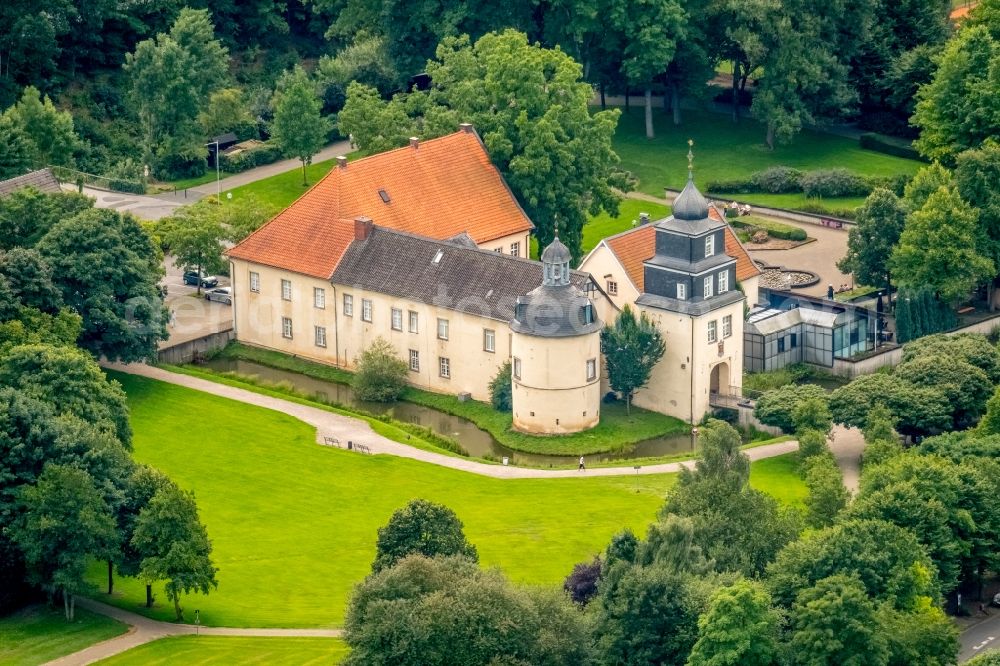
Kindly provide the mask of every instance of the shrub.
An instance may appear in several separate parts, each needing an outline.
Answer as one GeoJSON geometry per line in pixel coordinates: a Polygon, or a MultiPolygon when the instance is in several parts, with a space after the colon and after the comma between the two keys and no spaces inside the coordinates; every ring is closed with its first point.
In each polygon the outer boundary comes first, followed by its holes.
{"type": "Polygon", "coordinates": [[[878,439],[867,443],[862,454],[862,464],[866,467],[881,464],[890,459],[903,453],[903,448],[898,438],[891,439],[878,439]]]}
{"type": "Polygon", "coordinates": [[[564,582],[563,587],[573,601],[581,606],[586,606],[589,601],[597,595],[602,572],[602,563],[600,557],[595,557],[592,561],[577,563],[564,582]]]}
{"type": "Polygon", "coordinates": [[[395,511],[386,525],[378,529],[376,558],[371,567],[374,573],[393,566],[405,557],[415,554],[432,557],[460,556],[478,562],[477,548],[467,541],[461,521],[449,507],[421,499],[415,499],[395,511]]]}
{"type": "Polygon", "coordinates": [[[811,171],[804,174],[801,179],[802,190],[808,198],[859,196],[865,196],[871,192],[871,187],[864,178],[844,168],[827,169],[811,171]]]}
{"type": "Polygon", "coordinates": [[[181,155],[166,155],[159,158],[153,174],[160,180],[174,180],[186,178],[200,177],[206,173],[206,160],[202,157],[191,159],[181,155]]]}
{"type": "Polygon", "coordinates": [[[791,384],[764,393],[757,401],[755,411],[756,417],[764,424],[778,427],[787,433],[793,432],[795,427],[793,416],[794,411],[799,404],[809,398],[817,398],[826,402],[828,398],[826,391],[821,387],[814,384],[805,384],[801,385],[791,384]]]}
{"type": "Polygon", "coordinates": [[[846,506],[850,497],[847,490],[844,486],[842,474],[832,454],[828,451],[811,458],[806,462],[804,475],[809,494],[805,500],[806,508],[806,521],[809,526],[816,528],[828,527],[833,524],[837,516],[846,506]]]}
{"type": "Polygon", "coordinates": [[[826,433],[818,430],[808,429],[798,430],[797,437],[799,444],[799,458],[800,472],[804,474],[806,470],[806,463],[811,459],[822,454],[829,453],[826,433]]]}
{"type": "Polygon", "coordinates": [[[752,182],[748,179],[732,179],[734,180],[716,181],[711,181],[706,184],[706,189],[708,192],[729,193],[750,193],[754,192],[752,182]]]}
{"type": "Polygon", "coordinates": [[[222,155],[220,159],[220,166],[223,170],[233,173],[245,171],[258,166],[269,164],[281,159],[282,153],[277,147],[269,143],[265,143],[259,146],[238,152],[232,155],[222,155]]]}
{"type": "Polygon", "coordinates": [[[351,384],[360,400],[378,402],[390,402],[398,399],[406,387],[407,365],[398,355],[393,345],[380,336],[375,339],[356,361],[357,371],[351,384]]]}
{"type": "Polygon", "coordinates": [[[495,410],[509,413],[512,409],[512,388],[511,365],[511,361],[506,361],[498,370],[496,374],[488,385],[491,403],[495,410]]]}
{"type": "Polygon", "coordinates": [[[803,171],[784,166],[774,166],[750,175],[750,185],[755,188],[754,191],[766,193],[792,193],[802,191],[802,183],[803,171]]]}
{"type": "Polygon", "coordinates": [[[927,162],[913,146],[911,141],[902,138],[887,136],[877,133],[872,132],[863,134],[859,138],[859,144],[861,148],[899,157],[927,162]]]}
{"type": "Polygon", "coordinates": [[[769,236],[782,239],[796,241],[803,241],[807,239],[807,234],[803,229],[796,227],[752,216],[744,216],[730,221],[734,227],[745,227],[762,229],[767,232],[769,236]]]}
{"type": "Polygon", "coordinates": [[[810,213],[847,220],[855,220],[857,216],[857,207],[853,208],[837,208],[829,207],[817,202],[806,201],[797,206],[797,210],[810,213]]]}

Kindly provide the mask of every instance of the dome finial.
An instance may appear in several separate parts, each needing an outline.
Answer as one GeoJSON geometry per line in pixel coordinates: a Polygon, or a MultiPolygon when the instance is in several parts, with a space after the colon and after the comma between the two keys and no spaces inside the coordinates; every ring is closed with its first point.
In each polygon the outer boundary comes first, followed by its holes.
{"type": "Polygon", "coordinates": [[[694,143],[693,139],[688,139],[689,150],[687,155],[688,161],[688,170],[689,180],[693,180],[693,147],[694,143]]]}

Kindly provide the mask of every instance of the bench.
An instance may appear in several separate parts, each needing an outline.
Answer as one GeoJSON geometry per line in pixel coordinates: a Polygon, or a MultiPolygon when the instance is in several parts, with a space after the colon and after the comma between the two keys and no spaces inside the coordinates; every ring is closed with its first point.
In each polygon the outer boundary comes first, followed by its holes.
{"type": "Polygon", "coordinates": [[[966,314],[971,313],[975,311],[975,307],[971,306],[967,306],[965,307],[959,308],[957,311],[958,314],[966,314]]]}
{"type": "Polygon", "coordinates": [[[328,446],[337,446],[339,449],[341,446],[339,438],[329,436],[324,436],[324,444],[328,446]]]}

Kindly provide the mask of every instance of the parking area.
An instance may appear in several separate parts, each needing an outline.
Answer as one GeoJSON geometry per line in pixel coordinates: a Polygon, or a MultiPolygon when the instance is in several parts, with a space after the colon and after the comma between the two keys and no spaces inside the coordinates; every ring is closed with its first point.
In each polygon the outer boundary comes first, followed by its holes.
{"type": "MultiPolygon", "coordinates": [[[[203,287],[200,297],[196,287],[192,285],[185,285],[183,281],[183,267],[175,265],[172,257],[167,256],[164,262],[167,276],[160,282],[168,288],[165,302],[172,314],[172,323],[168,325],[169,339],[160,343],[161,349],[231,328],[233,307],[222,303],[205,300],[203,287]]],[[[230,287],[229,277],[219,276],[219,287],[230,287]]]]}
{"type": "Polygon", "coordinates": [[[752,244],[745,245],[751,257],[773,265],[779,265],[789,269],[802,269],[814,272],[820,277],[820,281],[815,285],[801,289],[800,292],[811,296],[826,297],[828,285],[833,285],[836,290],[842,285],[853,287],[853,276],[842,273],[835,264],[846,254],[848,233],[847,229],[833,229],[816,225],[789,222],[788,220],[776,220],[783,224],[796,226],[805,230],[808,236],[817,240],[790,249],[772,250],[755,250],[752,244]]]}

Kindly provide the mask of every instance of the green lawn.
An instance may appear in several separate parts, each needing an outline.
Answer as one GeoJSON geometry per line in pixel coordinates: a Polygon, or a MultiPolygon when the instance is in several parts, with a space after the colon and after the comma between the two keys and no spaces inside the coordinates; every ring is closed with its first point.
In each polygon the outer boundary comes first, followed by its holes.
{"type": "MultiPolygon", "coordinates": [[[[668,205],[633,199],[623,199],[620,204],[618,217],[612,217],[606,213],[602,213],[590,219],[583,229],[582,236],[582,248],[585,253],[591,251],[603,238],[631,229],[633,221],[638,221],[640,212],[650,213],[650,219],[655,221],[671,214],[671,209],[668,205]]],[[[658,196],[664,196],[662,190],[658,196]]]]}
{"type": "MultiPolygon", "coordinates": [[[[710,181],[741,179],[770,166],[782,165],[803,169],[844,167],[865,175],[880,176],[915,173],[921,163],[859,148],[858,141],[811,130],[802,130],[790,144],[769,151],[764,143],[765,130],[761,124],[746,118],[736,125],[724,114],[685,112],[683,124],[675,127],[661,111],[655,114],[656,139],[646,140],[644,131],[643,110],[637,107],[621,117],[613,145],[622,161],[622,167],[631,171],[639,178],[638,191],[662,197],[665,186],[680,190],[687,178],[687,139],[694,139],[694,161],[696,180],[704,192],[710,181]]],[[[742,195],[738,198],[767,205],[787,207],[795,202],[794,195],[742,195]]],[[[822,204],[834,208],[858,205],[854,199],[826,199],[822,204]]]]}
{"type": "Polygon", "coordinates": [[[102,615],[95,614],[78,607],[75,612],[75,619],[72,623],[65,621],[62,607],[52,608],[42,605],[32,606],[0,619],[0,666],[31,666],[42,663],[67,655],[126,632],[127,625],[102,615]]]}
{"type": "Polygon", "coordinates": [[[270,666],[327,665],[339,663],[348,653],[348,648],[342,640],[329,638],[282,638],[195,636],[173,636],[154,641],[96,663],[109,666],[149,666],[183,664],[187,666],[249,664],[258,664],[270,666]]]}
{"type": "MultiPolygon", "coordinates": [[[[340,626],[350,589],[369,572],[377,530],[398,507],[417,496],[446,504],[458,513],[485,566],[499,566],[516,581],[551,584],[559,583],[575,564],[601,551],[614,533],[628,526],[641,533],[653,518],[674,475],[508,480],[493,479],[390,456],[365,456],[315,445],[313,428],[286,415],[161,382],[130,376],[119,376],[129,396],[137,459],[165,471],[183,487],[195,492],[215,550],[220,587],[207,596],[194,596],[181,601],[189,613],[198,608],[204,624],[235,626],[340,626]]],[[[789,489],[803,485],[796,475],[766,468],[758,481],[755,463],[752,484],[777,489],[786,499],[801,496],[789,489]]],[[[118,581],[112,603],[142,613],[143,587],[135,580],[118,581]]],[[[159,585],[156,606],[148,614],[161,619],[172,619],[172,609],[159,585]]],[[[102,581],[102,567],[96,563],[91,573],[95,585],[102,581]]]]}
{"type": "MultiPolygon", "coordinates": [[[[300,166],[286,172],[235,188],[231,191],[234,198],[246,193],[252,193],[261,201],[274,207],[280,209],[287,207],[330,171],[336,163],[336,159],[331,159],[314,163],[306,167],[308,185],[302,186],[302,171],[300,166]]],[[[346,154],[349,161],[363,157],[359,150],[346,154]]]]}

